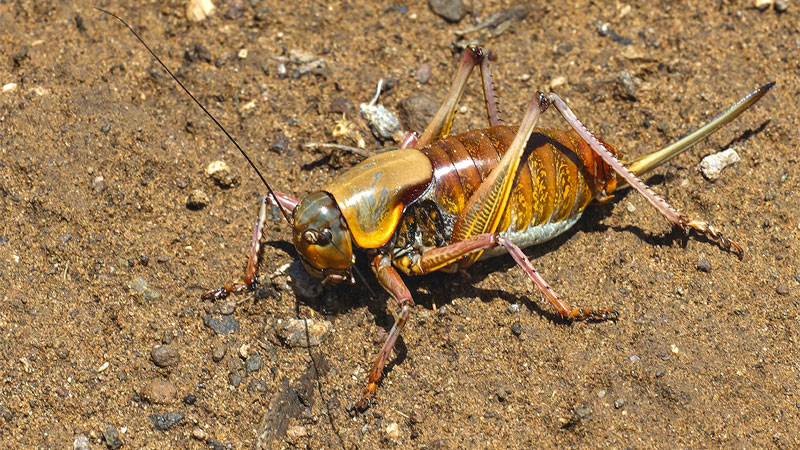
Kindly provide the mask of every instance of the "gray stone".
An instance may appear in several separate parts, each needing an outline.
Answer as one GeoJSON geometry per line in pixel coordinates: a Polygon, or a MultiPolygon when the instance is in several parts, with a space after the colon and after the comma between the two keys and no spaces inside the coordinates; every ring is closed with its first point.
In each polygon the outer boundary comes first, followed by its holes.
{"type": "Polygon", "coordinates": [[[239,331],[239,322],[232,316],[215,317],[210,315],[203,316],[203,322],[206,327],[210,328],[219,334],[224,335],[231,334],[239,331]]]}
{"type": "Polygon", "coordinates": [[[467,14],[467,9],[462,0],[429,0],[429,4],[432,11],[437,15],[450,22],[457,23],[467,14]]]}
{"type": "Polygon", "coordinates": [[[136,277],[128,283],[128,288],[136,292],[141,295],[142,299],[149,302],[152,301],[159,301],[162,297],[161,293],[157,291],[150,288],[147,282],[144,278],[140,277],[136,277]]]}
{"type": "Polygon", "coordinates": [[[170,412],[166,413],[158,414],[153,414],[149,415],[150,420],[153,425],[154,429],[161,431],[167,430],[183,420],[186,415],[182,412],[170,412]]]}
{"type": "Polygon", "coordinates": [[[169,345],[158,345],[153,348],[151,352],[151,359],[156,366],[163,368],[177,365],[180,360],[180,356],[177,349],[173,346],[169,345]]]}
{"type": "Polygon", "coordinates": [[[261,370],[263,362],[261,355],[257,352],[249,356],[245,362],[245,366],[246,372],[249,375],[253,374],[261,370]]]}
{"type": "Polygon", "coordinates": [[[285,320],[277,326],[276,334],[284,344],[290,347],[301,347],[318,346],[325,340],[332,329],[331,322],[324,320],[302,319],[293,319],[285,320]]]}
{"type": "Polygon", "coordinates": [[[110,449],[114,450],[120,448],[123,444],[118,431],[113,425],[107,424],[103,434],[106,442],[106,446],[110,449]]]}
{"type": "Polygon", "coordinates": [[[406,128],[414,131],[422,132],[434,116],[440,105],[440,103],[425,95],[416,95],[403,99],[400,103],[398,108],[399,114],[406,128]]]}

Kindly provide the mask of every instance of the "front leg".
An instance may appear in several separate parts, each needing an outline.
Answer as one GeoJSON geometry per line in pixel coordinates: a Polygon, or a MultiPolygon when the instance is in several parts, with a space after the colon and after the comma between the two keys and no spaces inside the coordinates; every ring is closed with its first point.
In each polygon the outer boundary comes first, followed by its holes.
{"type": "Polygon", "coordinates": [[[390,258],[386,255],[379,254],[372,260],[372,268],[379,282],[392,296],[397,302],[400,307],[400,311],[390,332],[381,350],[378,354],[369,375],[368,382],[363,394],[356,407],[361,412],[366,411],[375,401],[378,385],[387,360],[402,330],[406,323],[411,310],[414,306],[414,302],[408,289],[397,272],[392,266],[390,258]]]}
{"type": "Polygon", "coordinates": [[[266,220],[267,210],[266,206],[267,202],[277,206],[287,212],[289,217],[296,206],[298,202],[290,195],[277,192],[274,199],[270,194],[262,199],[258,218],[255,226],[253,232],[247,266],[242,280],[238,282],[227,284],[223,287],[205,292],[202,296],[202,300],[210,300],[214,301],[223,299],[232,293],[242,293],[250,290],[257,281],[257,269],[259,260],[260,242],[264,225],[266,220]]]}

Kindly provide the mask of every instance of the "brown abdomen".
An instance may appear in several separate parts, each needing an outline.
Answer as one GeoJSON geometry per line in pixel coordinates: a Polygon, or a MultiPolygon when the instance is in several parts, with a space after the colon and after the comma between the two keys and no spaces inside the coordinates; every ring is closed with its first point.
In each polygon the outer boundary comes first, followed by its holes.
{"type": "MultiPolygon", "coordinates": [[[[611,170],[574,131],[563,131],[555,129],[535,129],[529,140],[524,157],[528,164],[521,164],[509,207],[505,213],[499,231],[508,230],[521,231],[533,226],[568,219],[583,210],[605,187],[613,178],[611,170]]],[[[434,142],[419,150],[430,158],[434,170],[435,196],[436,204],[445,212],[454,216],[460,215],[468,200],[504,154],[514,137],[515,129],[505,126],[498,126],[487,129],[470,131],[434,142]]]]}

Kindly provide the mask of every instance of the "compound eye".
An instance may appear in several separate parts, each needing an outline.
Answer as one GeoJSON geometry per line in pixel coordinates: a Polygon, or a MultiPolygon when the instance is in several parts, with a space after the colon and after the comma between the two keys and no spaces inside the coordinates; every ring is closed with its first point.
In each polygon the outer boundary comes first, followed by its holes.
{"type": "Polygon", "coordinates": [[[330,229],[331,228],[326,228],[321,231],[321,232],[318,237],[318,245],[322,245],[323,246],[329,244],[332,240],[332,233],[330,229]]]}

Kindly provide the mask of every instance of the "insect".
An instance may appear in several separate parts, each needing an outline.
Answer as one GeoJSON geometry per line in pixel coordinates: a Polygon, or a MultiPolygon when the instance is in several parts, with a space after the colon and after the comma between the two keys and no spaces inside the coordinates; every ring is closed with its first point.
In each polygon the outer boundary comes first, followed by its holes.
{"type": "MultiPolygon", "coordinates": [[[[687,233],[693,230],[718,242],[719,246],[742,257],[742,248],[711,224],[685,216],[652,191],[638,177],[683,152],[741,114],[769,91],[774,82],[761,86],[711,122],[673,144],[630,161],[623,161],[617,151],[587,130],[557,93],[534,95],[518,128],[501,125],[487,54],[482,48],[471,46],[464,51],[450,91],[431,122],[420,135],[410,134],[398,150],[377,154],[356,165],[321,190],[298,201],[290,195],[274,191],[238,144],[134,32],[151,54],[237,147],[261,178],[270,193],[262,200],[243,280],[209,292],[202,297],[213,300],[250,289],[255,284],[261,235],[267,215],[267,203],[275,204],[292,230],[292,239],[299,257],[308,272],[327,286],[355,282],[353,267],[357,253],[365,254],[379,283],[396,300],[400,312],[370,371],[365,390],[355,407],[365,410],[374,402],[385,365],[415,303],[400,274],[420,275],[436,271],[453,272],[466,269],[480,259],[508,252],[562,318],[569,320],[616,320],[618,312],[605,308],[573,308],[560,299],[520,249],[546,241],[570,229],[592,201],[604,202],[626,184],[636,190],[671,224],[687,233]],[[477,67],[480,73],[489,128],[450,136],[456,110],[471,73],[477,67]],[[570,126],[567,131],[535,128],[540,115],[552,106],[570,126]]],[[[121,18],[109,13],[131,29],[121,18]]]]}

